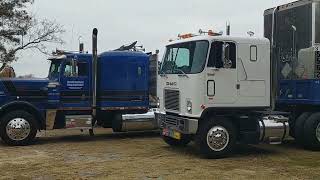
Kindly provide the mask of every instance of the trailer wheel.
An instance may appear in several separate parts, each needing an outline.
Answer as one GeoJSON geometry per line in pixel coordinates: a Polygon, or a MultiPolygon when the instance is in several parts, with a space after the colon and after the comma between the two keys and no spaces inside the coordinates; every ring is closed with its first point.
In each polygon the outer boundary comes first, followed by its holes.
{"type": "Polygon", "coordinates": [[[177,140],[173,138],[165,136],[162,136],[162,138],[168,145],[178,147],[183,147],[188,145],[191,141],[191,137],[187,135],[182,135],[182,136],[181,140],[177,140]]]}
{"type": "Polygon", "coordinates": [[[316,150],[320,150],[320,113],[315,113],[310,116],[305,123],[304,128],[304,135],[307,149],[316,150]]]}
{"type": "Polygon", "coordinates": [[[21,146],[30,144],[34,139],[37,133],[37,123],[35,117],[31,114],[25,111],[21,111],[20,110],[16,111],[12,111],[4,115],[1,121],[0,126],[0,135],[2,139],[6,144],[16,146],[21,146]]]}
{"type": "Polygon", "coordinates": [[[221,158],[226,156],[230,154],[232,151],[236,143],[237,133],[236,129],[234,125],[230,120],[224,118],[220,118],[218,119],[210,120],[205,122],[201,124],[199,128],[200,128],[196,138],[196,142],[198,146],[200,153],[206,157],[207,158],[221,158]]]}
{"type": "Polygon", "coordinates": [[[305,146],[306,145],[304,134],[304,127],[305,123],[308,118],[313,113],[308,112],[304,112],[306,113],[301,114],[297,119],[295,123],[294,129],[295,139],[298,144],[302,146],[305,146]]]}

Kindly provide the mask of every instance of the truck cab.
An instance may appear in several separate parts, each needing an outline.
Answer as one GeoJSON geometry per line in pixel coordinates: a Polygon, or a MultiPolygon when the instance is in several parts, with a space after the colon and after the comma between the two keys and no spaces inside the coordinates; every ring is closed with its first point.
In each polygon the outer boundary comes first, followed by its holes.
{"type": "MultiPolygon", "coordinates": [[[[164,141],[170,145],[186,145],[192,140],[196,141],[200,147],[201,152],[211,157],[218,157],[227,154],[232,148],[235,142],[241,141],[251,143],[255,143],[269,138],[264,131],[259,129],[261,123],[263,123],[262,114],[257,112],[270,108],[270,44],[268,39],[248,37],[244,38],[228,36],[212,36],[200,35],[177,40],[170,43],[166,46],[166,50],[159,75],[159,89],[158,94],[160,101],[160,113],[158,117],[161,124],[163,137],[164,141]]],[[[282,123],[282,131],[288,127],[282,123]]]]}
{"type": "MultiPolygon", "coordinates": [[[[77,111],[81,109],[82,110],[91,111],[91,99],[90,97],[92,93],[92,77],[91,71],[92,65],[92,55],[88,54],[82,54],[72,53],[64,55],[60,55],[49,58],[49,61],[51,61],[48,78],[51,84],[56,84],[56,87],[51,91],[57,91],[60,95],[56,102],[57,106],[60,110],[69,109],[77,111]]],[[[57,95],[55,94],[48,94],[49,96],[52,95],[57,95]]]]}

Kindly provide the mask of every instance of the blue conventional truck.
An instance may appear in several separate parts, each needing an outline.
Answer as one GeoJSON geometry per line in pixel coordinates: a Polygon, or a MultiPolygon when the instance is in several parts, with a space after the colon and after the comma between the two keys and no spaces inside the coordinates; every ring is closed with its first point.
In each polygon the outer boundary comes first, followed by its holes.
{"type": "Polygon", "coordinates": [[[149,73],[150,59],[150,54],[134,51],[118,50],[97,54],[97,30],[95,29],[93,33],[93,54],[59,52],[49,59],[51,62],[48,78],[44,79],[0,79],[0,135],[3,141],[10,145],[26,145],[33,141],[36,135],[38,130],[48,130],[68,128],[69,129],[89,129],[90,134],[93,134],[93,126],[99,125],[108,128],[113,128],[114,131],[143,130],[150,130],[156,128],[157,124],[152,118],[141,120],[141,118],[131,119],[124,115],[147,113],[150,107],[149,98],[150,94],[149,88],[149,76],[157,76],[149,73]]]}

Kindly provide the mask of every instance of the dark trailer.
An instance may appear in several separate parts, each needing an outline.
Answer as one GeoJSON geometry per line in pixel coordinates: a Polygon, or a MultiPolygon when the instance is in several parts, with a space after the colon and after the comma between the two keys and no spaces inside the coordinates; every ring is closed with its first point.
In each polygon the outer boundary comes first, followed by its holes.
{"type": "Polygon", "coordinates": [[[268,9],[264,13],[264,36],[269,39],[271,43],[272,95],[273,108],[280,111],[287,111],[291,112],[290,124],[291,128],[290,133],[301,145],[312,148],[320,147],[320,127],[316,126],[317,119],[320,119],[320,55],[319,51],[320,41],[320,0],[299,0],[291,3],[268,9]]]}

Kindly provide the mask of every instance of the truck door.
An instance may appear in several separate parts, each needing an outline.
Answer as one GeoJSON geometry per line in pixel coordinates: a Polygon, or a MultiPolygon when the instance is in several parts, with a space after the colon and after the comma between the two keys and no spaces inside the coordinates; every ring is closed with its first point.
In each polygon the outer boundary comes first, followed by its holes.
{"type": "Polygon", "coordinates": [[[207,96],[206,100],[208,104],[215,106],[219,105],[220,107],[225,105],[227,107],[236,102],[237,98],[237,82],[236,59],[236,44],[232,42],[215,41],[211,45],[209,60],[207,66],[207,79],[206,83],[207,89],[207,96]]]}
{"type": "Polygon", "coordinates": [[[82,108],[89,108],[90,106],[90,100],[89,83],[89,79],[88,75],[89,71],[88,63],[74,60],[67,60],[64,65],[62,69],[62,74],[61,81],[62,85],[61,90],[61,99],[62,107],[67,108],[75,108],[73,109],[82,108]]]}

